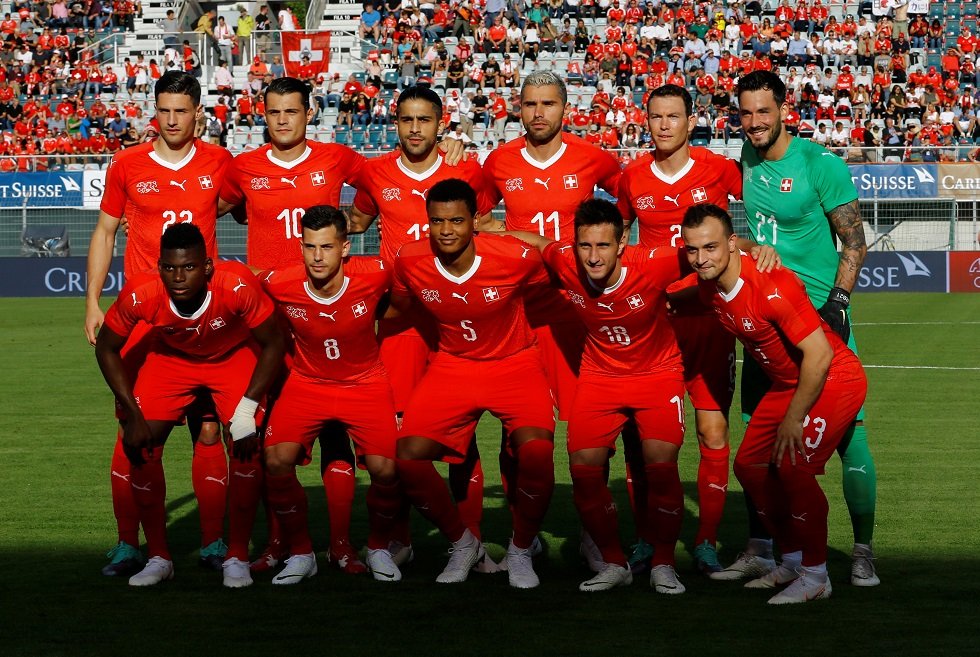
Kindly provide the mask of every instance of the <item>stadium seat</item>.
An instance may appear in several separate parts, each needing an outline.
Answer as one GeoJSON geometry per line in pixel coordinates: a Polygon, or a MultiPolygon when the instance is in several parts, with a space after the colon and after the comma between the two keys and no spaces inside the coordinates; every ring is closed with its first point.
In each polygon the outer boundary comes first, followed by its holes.
{"type": "Polygon", "coordinates": [[[394,70],[384,71],[384,73],[382,82],[384,89],[394,90],[397,87],[398,79],[399,78],[398,71],[394,70]]]}
{"type": "Polygon", "coordinates": [[[957,20],[961,17],[961,3],[957,2],[939,3],[945,7],[946,13],[946,18],[950,20],[948,21],[957,20]]]}
{"type": "Polygon", "coordinates": [[[696,146],[703,147],[708,146],[709,143],[707,139],[691,139],[691,146],[696,146]]]}
{"type": "Polygon", "coordinates": [[[962,15],[965,17],[976,17],[978,14],[978,2],[964,2],[962,8],[962,15]]]}
{"type": "Polygon", "coordinates": [[[351,133],[351,138],[350,145],[356,148],[361,148],[364,146],[366,138],[366,133],[362,130],[356,130],[351,133]]]}

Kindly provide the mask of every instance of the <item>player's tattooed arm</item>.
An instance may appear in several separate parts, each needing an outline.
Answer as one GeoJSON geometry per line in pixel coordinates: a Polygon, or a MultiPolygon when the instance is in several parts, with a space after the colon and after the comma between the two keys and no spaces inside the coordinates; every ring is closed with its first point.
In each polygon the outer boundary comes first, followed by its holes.
{"type": "Polygon", "coordinates": [[[839,266],[834,285],[849,292],[853,290],[867,251],[863,222],[860,213],[858,200],[839,206],[828,213],[828,218],[835,233],[841,241],[842,246],[839,266]]]}
{"type": "Polygon", "coordinates": [[[493,218],[492,213],[489,212],[476,218],[476,229],[481,232],[501,232],[505,230],[505,222],[493,218]]]}
{"type": "Polygon", "coordinates": [[[348,229],[350,234],[360,234],[366,232],[376,217],[363,212],[352,206],[349,210],[348,215],[348,229]]]}

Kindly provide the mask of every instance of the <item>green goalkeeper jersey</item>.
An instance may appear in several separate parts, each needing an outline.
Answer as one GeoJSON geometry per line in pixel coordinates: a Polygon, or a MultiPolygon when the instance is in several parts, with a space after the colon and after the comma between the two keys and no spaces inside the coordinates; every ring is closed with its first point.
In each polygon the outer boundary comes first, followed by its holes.
{"type": "Polygon", "coordinates": [[[751,236],[757,243],[774,247],[785,265],[796,272],[805,283],[811,301],[818,309],[825,303],[836,278],[839,262],[836,237],[827,214],[836,208],[855,200],[858,196],[847,165],[843,160],[816,143],[794,137],[783,157],[777,161],[762,161],[748,140],[743,145],[741,157],[744,206],[751,236]]]}

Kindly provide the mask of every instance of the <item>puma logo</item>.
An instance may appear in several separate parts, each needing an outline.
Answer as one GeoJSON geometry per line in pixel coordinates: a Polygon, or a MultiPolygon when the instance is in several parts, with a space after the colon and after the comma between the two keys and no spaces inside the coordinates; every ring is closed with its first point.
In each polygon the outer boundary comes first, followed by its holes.
{"type": "Polygon", "coordinates": [[[707,487],[716,489],[724,493],[725,492],[727,491],[727,484],[725,485],[720,486],[716,484],[713,483],[709,483],[707,487]]]}
{"type": "Polygon", "coordinates": [[[352,476],[353,474],[353,470],[350,466],[345,469],[340,468],[333,466],[330,468],[330,472],[335,472],[339,474],[349,475],[352,476]]]}
{"type": "Polygon", "coordinates": [[[131,485],[134,489],[146,492],[150,492],[151,488],[150,487],[150,482],[146,482],[145,486],[141,486],[136,483],[131,481],[131,485]]]}
{"type": "Polygon", "coordinates": [[[854,467],[848,467],[848,472],[859,472],[863,474],[867,474],[866,469],[866,465],[862,465],[862,466],[858,468],[854,467]]]}
{"type": "Polygon", "coordinates": [[[225,487],[226,483],[227,477],[222,478],[218,478],[210,476],[205,477],[205,481],[212,481],[217,483],[225,487]]]}
{"type": "Polygon", "coordinates": [[[767,300],[779,299],[783,298],[779,295],[778,288],[775,288],[773,294],[767,295],[767,300]]]}
{"type": "Polygon", "coordinates": [[[186,182],[186,179],[180,182],[178,182],[173,180],[169,181],[171,186],[179,187],[181,190],[186,192],[185,185],[187,181],[186,182]]]}
{"type": "Polygon", "coordinates": [[[290,509],[286,510],[276,510],[276,514],[279,515],[285,515],[297,513],[297,508],[294,504],[290,509]]]}
{"type": "Polygon", "coordinates": [[[337,311],[335,311],[332,313],[319,312],[319,316],[328,318],[335,322],[335,316],[337,311]]]}
{"type": "Polygon", "coordinates": [[[795,515],[791,514],[791,517],[795,520],[802,522],[806,522],[806,519],[807,513],[805,512],[799,515],[795,515]]]}
{"type": "Polygon", "coordinates": [[[124,475],[114,470],[111,471],[111,476],[120,478],[121,479],[128,482],[130,481],[130,479],[129,475],[124,475]]]}
{"type": "Polygon", "coordinates": [[[196,325],[198,326],[190,327],[185,327],[186,332],[187,331],[193,331],[199,335],[200,337],[200,325],[196,325]]]}
{"type": "Polygon", "coordinates": [[[533,500],[541,496],[539,495],[541,494],[533,494],[528,492],[524,489],[522,488],[518,488],[518,491],[529,499],[533,500]]]}
{"type": "Polygon", "coordinates": [[[238,284],[233,288],[233,292],[237,292],[240,288],[248,286],[239,278],[238,279],[238,284]]]}
{"type": "Polygon", "coordinates": [[[255,478],[256,471],[254,469],[247,472],[239,471],[237,470],[233,472],[234,476],[244,478],[255,478]]]}
{"type": "Polygon", "coordinates": [[[658,512],[670,515],[675,515],[675,516],[680,514],[681,508],[679,507],[673,510],[662,508],[664,507],[658,507],[657,510],[658,512]]]}
{"type": "Polygon", "coordinates": [[[423,201],[426,201],[427,190],[425,190],[421,191],[416,189],[412,189],[412,195],[416,195],[422,198],[423,201]]]}
{"type": "Polygon", "coordinates": [[[296,189],[296,185],[295,181],[297,177],[298,176],[294,176],[294,177],[290,179],[291,178],[282,177],[280,178],[280,182],[289,184],[292,188],[296,189]]]}
{"type": "Polygon", "coordinates": [[[669,195],[664,195],[664,201],[670,201],[676,206],[674,207],[679,207],[679,203],[678,200],[679,195],[673,197],[667,196],[669,195]]]}
{"type": "Polygon", "coordinates": [[[523,247],[522,257],[521,255],[521,257],[526,259],[526,257],[531,248],[527,247],[523,247]]]}
{"type": "Polygon", "coordinates": [[[534,182],[539,184],[543,186],[547,191],[551,191],[549,189],[550,178],[542,180],[540,178],[536,178],[535,177],[534,182]]]}
{"type": "Polygon", "coordinates": [[[469,293],[468,292],[462,295],[461,295],[457,293],[453,292],[451,296],[458,299],[463,300],[464,304],[468,305],[467,297],[469,293]]]}
{"type": "Polygon", "coordinates": [[[135,292],[132,292],[131,296],[132,296],[133,307],[135,307],[142,302],[140,301],[139,301],[135,292]]]}
{"type": "Polygon", "coordinates": [[[604,308],[609,312],[613,312],[613,306],[614,302],[610,302],[609,304],[605,304],[601,302],[597,302],[597,305],[604,308]]]}

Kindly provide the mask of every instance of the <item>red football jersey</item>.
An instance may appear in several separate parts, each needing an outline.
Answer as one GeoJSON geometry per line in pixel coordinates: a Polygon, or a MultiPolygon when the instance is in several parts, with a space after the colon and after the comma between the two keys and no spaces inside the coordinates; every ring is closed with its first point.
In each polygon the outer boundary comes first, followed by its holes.
{"type": "Polygon", "coordinates": [[[449,178],[458,178],[467,182],[477,191],[478,211],[480,215],[490,212],[497,201],[490,200],[481,168],[475,160],[469,159],[454,166],[447,165],[441,156],[429,170],[418,175],[405,167],[398,153],[393,153],[387,156],[371,159],[365,165],[362,180],[354,200],[354,207],[370,216],[380,215],[379,231],[381,239],[380,254],[385,261],[391,263],[402,244],[428,237],[429,228],[427,219],[426,200],[429,189],[436,183],[449,178]]]}
{"type": "Polygon", "coordinates": [[[700,281],[701,299],[713,307],[722,325],[742,342],[773,382],[774,388],[796,388],[802,354],[795,345],[821,327],[835,352],[828,377],[845,368],[861,367],[858,359],[820,317],[808,297],[803,283],[791,270],[784,268],[765,273],[757,272],[755,260],[742,253],[740,278],[731,293],[724,295],[718,290],[714,281],[700,281]]]}
{"type": "Polygon", "coordinates": [[[232,261],[216,263],[205,301],[199,310],[189,317],[181,315],[173,304],[158,273],[146,272],[129,281],[106,314],[105,325],[121,336],[128,336],[140,320],[154,326],[161,350],[173,352],[180,356],[198,360],[219,359],[250,339],[250,330],[258,326],[270,316],[275,306],[262,290],[259,282],[243,264],[232,261]]]}
{"type": "Polygon", "coordinates": [[[620,167],[614,156],[575,136],[563,134],[563,143],[558,152],[547,162],[539,163],[526,153],[524,137],[513,140],[501,148],[491,152],[483,166],[490,186],[491,199],[495,205],[502,198],[505,204],[507,229],[534,232],[559,242],[573,239],[574,212],[582,201],[592,197],[596,185],[615,196],[619,188],[620,167]]]}
{"type": "Polygon", "coordinates": [[[628,246],[624,253],[622,271],[619,281],[601,291],[579,273],[574,246],[552,243],[543,252],[544,261],[557,276],[587,330],[587,338],[580,371],[609,376],[630,376],[661,371],[682,371],[683,367],[674,331],[668,320],[666,309],[666,288],[689,270],[680,252],[656,257],[655,250],[628,246]]]}
{"type": "Polygon", "coordinates": [[[318,297],[310,290],[304,265],[295,265],[282,270],[272,270],[260,276],[263,288],[275,301],[289,322],[294,340],[295,354],[292,371],[314,380],[351,382],[382,373],[375,330],[375,311],[381,297],[391,288],[391,269],[379,258],[351,257],[344,264],[344,282],[339,292],[329,299],[318,297]]]}
{"type": "Polygon", "coordinates": [[[216,229],[218,191],[225,176],[232,158],[227,149],[196,140],[192,149],[180,163],[170,164],[157,156],[150,142],[120,151],[114,155],[106,176],[105,189],[100,209],[115,218],[126,217],[129,228],[124,260],[124,270],[127,278],[156,267],[160,251],[160,238],[167,227],[176,223],[193,223],[199,227],[205,238],[208,256],[217,258],[216,229]]]}
{"type": "Polygon", "coordinates": [[[270,144],[239,154],[233,161],[220,192],[221,199],[236,206],[245,203],[248,222],[247,260],[250,265],[262,269],[274,269],[302,263],[301,237],[302,233],[300,222],[308,207],[327,204],[339,207],[341,190],[344,183],[353,184],[364,166],[365,158],[345,146],[308,140],[305,154],[291,162],[284,162],[272,156],[270,144]]]}
{"type": "Polygon", "coordinates": [[[658,170],[652,155],[641,157],[624,170],[618,192],[618,204],[623,217],[628,221],[636,217],[639,228],[639,244],[648,248],[669,246],[673,248],[682,247],[681,226],[686,210],[693,205],[711,203],[727,209],[729,194],[740,200],[742,193],[742,181],[740,168],[736,162],[703,148],[693,147],[690,151],[690,159],[685,167],[671,178],[658,170]]]}
{"type": "Polygon", "coordinates": [[[436,319],[439,335],[439,350],[465,359],[484,360],[504,358],[534,345],[534,338],[525,314],[524,295],[527,289],[551,284],[538,251],[509,236],[474,235],[477,257],[468,273],[458,277],[448,272],[434,255],[428,240],[405,244],[395,258],[393,294],[416,297],[419,304],[436,319]]]}

